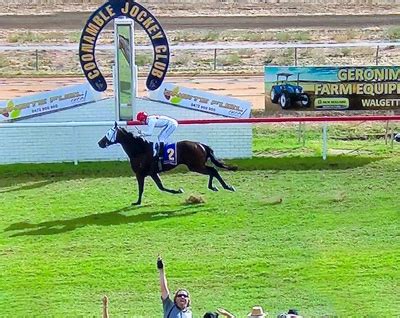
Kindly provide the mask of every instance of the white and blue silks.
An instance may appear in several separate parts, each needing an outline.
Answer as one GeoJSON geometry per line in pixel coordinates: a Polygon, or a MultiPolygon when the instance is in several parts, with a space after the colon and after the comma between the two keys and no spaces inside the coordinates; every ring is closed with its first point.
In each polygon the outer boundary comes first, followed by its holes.
{"type": "Polygon", "coordinates": [[[155,128],[162,128],[157,137],[157,143],[153,143],[153,157],[157,154],[158,149],[158,144],[162,143],[164,144],[168,144],[169,138],[176,129],[179,123],[174,119],[166,116],[158,115],[151,115],[146,118],[147,129],[141,132],[141,135],[145,137],[152,136],[155,128]]]}

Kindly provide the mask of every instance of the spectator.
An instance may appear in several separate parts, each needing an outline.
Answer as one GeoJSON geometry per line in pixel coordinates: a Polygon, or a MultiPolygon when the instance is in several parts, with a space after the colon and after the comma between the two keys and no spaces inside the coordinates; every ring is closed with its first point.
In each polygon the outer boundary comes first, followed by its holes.
{"type": "Polygon", "coordinates": [[[161,257],[158,257],[157,262],[157,266],[159,273],[161,293],[161,297],[163,305],[164,318],[192,318],[192,313],[190,307],[190,296],[189,292],[185,289],[178,289],[174,296],[173,302],[170,298],[170,293],[168,288],[167,281],[165,273],[164,265],[161,257]]]}
{"type": "Polygon", "coordinates": [[[303,317],[299,315],[297,310],[295,309],[289,309],[288,313],[283,313],[278,315],[277,318],[303,318],[303,317]]]}
{"type": "Polygon", "coordinates": [[[235,318],[235,316],[233,314],[222,308],[218,308],[217,311],[219,314],[228,318],[235,318]]]}
{"type": "Polygon", "coordinates": [[[226,310],[222,308],[218,308],[217,311],[218,312],[208,312],[205,314],[204,314],[203,318],[218,318],[220,314],[221,315],[224,316],[228,318],[235,318],[235,316],[226,310]]]}
{"type": "Polygon", "coordinates": [[[262,307],[260,306],[254,306],[251,311],[248,315],[247,317],[250,318],[265,318],[267,314],[265,313],[264,312],[262,307]]]}
{"type": "Polygon", "coordinates": [[[215,312],[208,312],[204,314],[203,318],[218,318],[219,314],[215,312]]]}
{"type": "Polygon", "coordinates": [[[102,318],[109,318],[108,307],[108,298],[109,297],[105,296],[103,298],[103,313],[102,318]]]}

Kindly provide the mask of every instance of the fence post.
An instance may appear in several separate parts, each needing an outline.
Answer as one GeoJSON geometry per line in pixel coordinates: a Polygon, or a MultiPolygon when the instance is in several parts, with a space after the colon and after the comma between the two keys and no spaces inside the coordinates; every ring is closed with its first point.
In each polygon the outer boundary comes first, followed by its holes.
{"type": "Polygon", "coordinates": [[[376,49],[376,54],[375,59],[377,67],[379,64],[379,44],[376,49]]]}
{"type": "Polygon", "coordinates": [[[297,65],[297,47],[295,47],[294,50],[294,63],[296,67],[297,65]]]}
{"type": "Polygon", "coordinates": [[[298,143],[302,142],[301,141],[302,129],[302,122],[299,121],[298,124],[298,143]]]}
{"type": "Polygon", "coordinates": [[[301,143],[303,148],[305,145],[305,122],[301,122],[301,120],[298,125],[298,141],[299,145],[301,143]]]}
{"type": "MultiPolygon", "coordinates": [[[[394,128],[391,122],[389,126],[390,128],[390,143],[392,150],[394,146],[394,135],[395,137],[394,128]]],[[[395,114],[395,113],[393,109],[390,113],[391,116],[394,116],[395,114]]]]}
{"type": "Polygon", "coordinates": [[[327,134],[328,128],[328,124],[325,122],[323,125],[322,131],[323,133],[323,139],[322,152],[322,156],[323,160],[326,160],[327,158],[327,153],[328,149],[327,142],[328,138],[327,134]]]}
{"type": "Polygon", "coordinates": [[[385,139],[385,145],[389,144],[388,143],[388,137],[389,125],[389,121],[386,121],[385,130],[385,136],[384,141],[385,139]]]}
{"type": "Polygon", "coordinates": [[[38,54],[38,49],[36,49],[35,54],[35,64],[36,70],[37,72],[39,68],[38,65],[39,61],[38,54]]]}
{"type": "Polygon", "coordinates": [[[214,61],[213,67],[214,72],[216,70],[217,62],[217,49],[214,49],[214,59],[213,63],[214,61]]]}

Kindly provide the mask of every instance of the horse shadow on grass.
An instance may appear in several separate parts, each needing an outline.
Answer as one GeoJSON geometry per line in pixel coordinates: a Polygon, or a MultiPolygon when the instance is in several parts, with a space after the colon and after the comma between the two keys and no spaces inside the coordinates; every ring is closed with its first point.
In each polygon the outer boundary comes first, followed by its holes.
{"type": "MultiPolygon", "coordinates": [[[[71,168],[65,172],[61,169],[61,164],[54,165],[49,165],[49,171],[45,170],[46,165],[39,165],[39,168],[33,168],[32,172],[26,167],[20,174],[16,174],[12,168],[0,167],[0,175],[4,171],[4,180],[0,180],[0,194],[3,193],[34,189],[43,187],[53,183],[78,179],[91,178],[107,178],[128,177],[132,175],[128,162],[108,162],[104,163],[83,163],[76,167],[71,168]],[[110,163],[115,165],[111,168],[110,163]]],[[[382,160],[387,159],[383,156],[362,156],[341,155],[337,156],[328,156],[327,160],[322,160],[321,156],[291,157],[254,157],[251,159],[242,159],[226,160],[226,163],[237,165],[239,171],[269,170],[282,171],[333,170],[345,170],[360,167],[382,160]]],[[[173,172],[167,172],[162,175],[180,173],[188,173],[187,168],[180,166],[173,172]]]]}
{"type": "Polygon", "coordinates": [[[232,163],[239,166],[239,171],[265,170],[286,171],[301,171],[324,170],[346,170],[361,167],[386,159],[384,156],[361,156],[339,155],[337,156],[328,156],[326,160],[324,160],[319,156],[291,157],[254,157],[250,160],[232,160],[232,163]]]}
{"type": "Polygon", "coordinates": [[[56,181],[48,180],[41,180],[39,181],[34,181],[27,184],[19,185],[14,187],[10,189],[4,189],[6,190],[1,189],[2,187],[0,186],[0,194],[2,193],[6,193],[11,192],[29,190],[44,187],[56,181]]]}
{"type": "Polygon", "coordinates": [[[200,210],[198,206],[190,206],[188,205],[176,210],[157,212],[147,212],[131,215],[126,215],[122,213],[138,209],[137,207],[131,206],[126,207],[109,212],[103,213],[94,213],[86,216],[68,219],[49,221],[33,224],[26,222],[20,222],[12,224],[5,229],[4,232],[13,231],[18,231],[18,232],[10,235],[10,237],[33,235],[51,235],[64,233],[88,226],[94,225],[99,226],[108,226],[156,221],[173,217],[173,218],[188,217],[202,211],[210,210],[210,208],[204,208],[200,210]]]}

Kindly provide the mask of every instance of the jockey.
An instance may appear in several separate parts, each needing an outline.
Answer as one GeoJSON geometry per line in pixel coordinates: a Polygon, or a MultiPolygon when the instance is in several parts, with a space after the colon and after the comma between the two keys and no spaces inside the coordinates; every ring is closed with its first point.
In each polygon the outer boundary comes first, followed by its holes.
{"type": "Polygon", "coordinates": [[[147,124],[148,127],[146,131],[142,131],[141,135],[145,137],[152,135],[155,127],[162,128],[157,138],[157,143],[153,143],[153,157],[157,163],[159,156],[162,160],[162,152],[164,144],[168,144],[168,139],[171,134],[175,131],[178,125],[177,121],[175,119],[162,115],[149,115],[145,112],[142,111],[137,113],[136,118],[138,121],[144,124],[147,124]]]}

